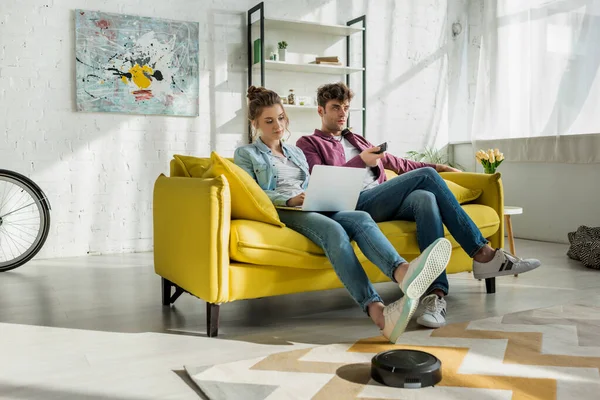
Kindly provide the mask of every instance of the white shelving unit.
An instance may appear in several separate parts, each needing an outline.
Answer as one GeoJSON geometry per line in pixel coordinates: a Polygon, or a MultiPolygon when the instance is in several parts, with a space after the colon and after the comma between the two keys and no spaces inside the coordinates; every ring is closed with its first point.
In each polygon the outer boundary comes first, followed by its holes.
{"type": "MultiPolygon", "coordinates": [[[[355,107],[350,110],[362,113],[362,134],[365,135],[366,123],[366,22],[366,15],[348,21],[346,25],[326,24],[319,23],[284,19],[268,18],[264,15],[264,2],[260,2],[247,11],[247,28],[248,86],[255,85],[268,86],[265,78],[268,73],[289,73],[333,75],[345,78],[346,82],[350,87],[350,75],[357,74],[362,74],[362,107],[355,107]],[[305,37],[321,38],[327,36],[345,38],[346,44],[345,65],[340,65],[291,62],[300,60],[278,61],[265,59],[265,35],[268,30],[277,31],[294,31],[309,34],[305,37]],[[348,65],[351,55],[350,38],[356,34],[362,36],[362,67],[348,65]],[[254,74],[260,74],[260,81],[256,83],[253,82],[254,74]],[[253,22],[253,14],[259,14],[259,18],[253,22]],[[257,47],[256,52],[258,59],[255,59],[255,44],[257,47]],[[258,37],[261,41],[254,42],[258,37]],[[355,26],[360,23],[363,26],[355,26]]],[[[286,105],[286,109],[293,110],[306,110],[317,111],[317,105],[286,105]]],[[[313,83],[320,81],[330,81],[322,77],[306,76],[313,83]]],[[[290,78],[300,85],[301,76],[290,78]]],[[[248,137],[251,142],[250,126],[248,126],[248,137]]],[[[348,125],[350,122],[350,116],[348,116],[348,125]]]]}
{"type": "MultiPolygon", "coordinates": [[[[364,71],[364,68],[356,68],[343,66],[323,64],[312,64],[308,63],[304,64],[297,63],[283,62],[269,60],[265,60],[265,69],[269,70],[289,72],[314,73],[338,75],[364,71]]],[[[259,63],[253,65],[254,70],[260,70],[261,66],[259,63]]]]}
{"type": "MultiPolygon", "coordinates": [[[[264,23],[265,29],[290,30],[336,36],[345,36],[364,31],[364,28],[360,27],[352,27],[340,25],[335,25],[321,24],[313,22],[296,21],[290,20],[265,18],[264,23]]],[[[252,25],[258,25],[260,21],[256,21],[252,25]]]]}

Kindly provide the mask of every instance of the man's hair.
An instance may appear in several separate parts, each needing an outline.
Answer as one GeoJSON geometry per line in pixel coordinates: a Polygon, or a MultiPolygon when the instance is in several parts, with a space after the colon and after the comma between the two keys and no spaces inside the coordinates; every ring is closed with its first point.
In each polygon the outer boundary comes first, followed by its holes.
{"type": "Polygon", "coordinates": [[[326,84],[319,87],[317,91],[317,101],[319,106],[325,107],[328,101],[333,100],[337,100],[341,102],[345,102],[346,101],[350,102],[354,96],[354,93],[342,82],[338,82],[336,83],[326,84]]]}

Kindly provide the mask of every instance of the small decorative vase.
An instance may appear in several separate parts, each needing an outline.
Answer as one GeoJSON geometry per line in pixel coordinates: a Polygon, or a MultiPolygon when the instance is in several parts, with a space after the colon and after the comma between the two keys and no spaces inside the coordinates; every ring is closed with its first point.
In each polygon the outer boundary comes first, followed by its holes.
{"type": "Polygon", "coordinates": [[[286,61],[287,49],[278,49],[279,61],[284,62],[286,61]]]}
{"type": "Polygon", "coordinates": [[[484,173],[489,174],[494,174],[496,171],[494,167],[490,166],[484,166],[484,173]]]}

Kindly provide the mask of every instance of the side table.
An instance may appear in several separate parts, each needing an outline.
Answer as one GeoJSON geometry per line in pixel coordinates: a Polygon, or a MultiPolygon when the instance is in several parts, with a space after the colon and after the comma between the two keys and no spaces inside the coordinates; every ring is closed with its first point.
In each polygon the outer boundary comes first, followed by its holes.
{"type": "MultiPolygon", "coordinates": [[[[512,225],[511,216],[514,215],[523,214],[523,208],[521,207],[509,206],[505,206],[504,209],[505,220],[505,224],[507,231],[508,238],[511,255],[512,254],[516,256],[515,252],[515,248],[513,232],[512,225]]],[[[518,277],[518,274],[513,275],[518,277]]]]}

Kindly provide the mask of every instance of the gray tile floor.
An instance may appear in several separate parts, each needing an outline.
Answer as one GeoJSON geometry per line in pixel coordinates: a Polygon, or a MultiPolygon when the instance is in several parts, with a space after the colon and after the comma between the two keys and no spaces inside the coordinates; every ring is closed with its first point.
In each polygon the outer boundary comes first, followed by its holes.
{"type": "MultiPolygon", "coordinates": [[[[197,393],[181,378],[184,364],[202,365],[288,349],[293,343],[322,344],[339,343],[380,334],[343,289],[236,302],[222,305],[220,336],[216,338],[205,338],[205,303],[185,293],[171,308],[161,306],[160,278],[154,274],[151,253],[136,254],[95,256],[35,261],[15,270],[0,274],[0,356],[0,398],[90,398],[94,399],[117,398],[129,399],[148,398],[197,398],[197,393]]],[[[496,295],[486,295],[484,283],[476,280],[468,273],[450,275],[451,294],[448,298],[448,322],[468,321],[518,311],[582,301],[600,300],[600,271],[591,270],[565,257],[568,245],[517,240],[517,254],[536,257],[544,263],[539,269],[520,276],[498,278],[496,295]]],[[[390,283],[375,285],[386,301],[393,301],[399,293],[397,287],[390,283]]],[[[413,321],[408,330],[420,329],[413,321]]]]}

